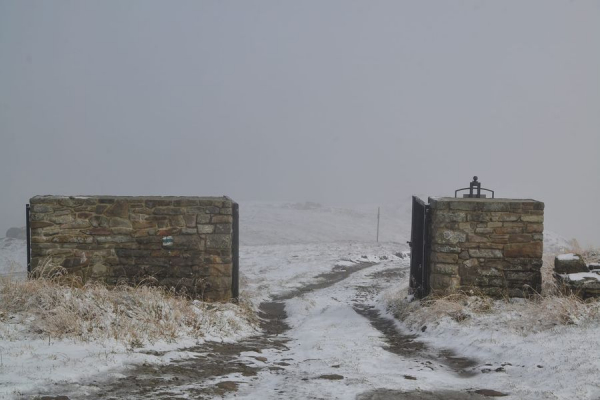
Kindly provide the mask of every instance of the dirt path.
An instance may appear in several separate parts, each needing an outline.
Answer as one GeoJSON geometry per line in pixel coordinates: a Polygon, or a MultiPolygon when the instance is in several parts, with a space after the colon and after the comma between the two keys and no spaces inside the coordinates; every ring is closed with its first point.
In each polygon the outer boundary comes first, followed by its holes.
{"type": "MultiPolygon", "coordinates": [[[[318,276],[316,282],[275,297],[260,305],[259,312],[263,334],[232,344],[207,342],[203,345],[183,350],[194,354],[191,358],[175,360],[165,365],[137,365],[123,372],[123,377],[107,382],[86,382],[84,386],[87,390],[86,395],[70,394],[70,388],[57,386],[51,395],[66,395],[71,399],[81,398],[92,399],[139,399],[143,398],[164,399],[212,399],[238,390],[239,376],[250,387],[256,385],[256,398],[261,398],[261,389],[257,374],[264,372],[285,376],[284,382],[306,380],[292,373],[294,366],[287,363],[286,354],[291,339],[286,335],[290,329],[285,308],[285,301],[305,296],[310,297],[313,292],[328,288],[346,279],[356,272],[372,267],[374,263],[362,263],[349,267],[335,267],[332,271],[318,276]],[[241,357],[242,353],[258,354],[251,361],[246,357],[241,357]],[[268,350],[269,358],[261,356],[268,350]]],[[[390,352],[413,360],[424,368],[450,370],[462,377],[472,376],[475,361],[458,357],[449,352],[432,351],[412,336],[403,334],[396,329],[394,322],[379,315],[379,311],[366,304],[381,290],[380,283],[399,282],[405,272],[395,268],[381,271],[368,275],[369,284],[355,288],[356,294],[353,303],[348,305],[359,315],[366,318],[372,326],[382,334],[387,345],[385,349],[390,352]]],[[[436,399],[472,399],[487,398],[482,394],[471,392],[405,392],[377,389],[359,395],[358,399],[366,400],[393,399],[423,400],[436,399]]],[[[277,398],[305,398],[297,393],[288,393],[284,384],[270,393],[277,398]]],[[[341,374],[328,373],[310,379],[334,381],[345,379],[341,374]]],[[[323,398],[310,396],[306,398],[323,398]]]]}
{"type": "Polygon", "coordinates": [[[369,320],[372,326],[382,333],[388,345],[385,349],[406,358],[411,358],[420,363],[426,368],[432,368],[433,365],[441,363],[462,377],[474,376],[477,372],[474,368],[478,363],[474,360],[459,356],[450,350],[444,349],[435,351],[429,348],[422,342],[416,341],[417,336],[404,334],[397,329],[393,320],[381,316],[379,311],[365,302],[368,297],[377,293],[381,290],[380,283],[394,281],[399,282],[405,273],[399,269],[389,269],[371,274],[372,282],[369,286],[358,287],[357,300],[352,306],[356,312],[369,320]]]}
{"type": "MultiPolygon", "coordinates": [[[[239,361],[240,354],[244,352],[261,352],[266,349],[275,349],[279,352],[285,351],[288,338],[283,335],[289,328],[285,321],[287,317],[284,301],[321,289],[331,286],[347,278],[353,273],[375,265],[371,263],[361,263],[350,267],[336,267],[330,272],[318,275],[315,282],[281,295],[273,297],[272,301],[260,303],[259,312],[263,334],[248,338],[237,343],[223,343],[207,342],[199,346],[181,350],[196,354],[192,358],[176,360],[164,365],[142,364],[127,370],[122,378],[108,382],[92,381],[84,383],[89,392],[84,396],[69,393],[69,387],[58,387],[50,393],[38,394],[39,397],[69,399],[83,398],[90,399],[134,399],[138,398],[175,399],[193,398],[198,399],[211,399],[237,389],[237,383],[232,381],[223,381],[215,383],[215,378],[237,374],[247,377],[256,376],[261,369],[282,370],[284,365],[272,365],[257,367],[255,363],[239,361]]],[[[158,351],[149,354],[162,355],[158,351]]]]}

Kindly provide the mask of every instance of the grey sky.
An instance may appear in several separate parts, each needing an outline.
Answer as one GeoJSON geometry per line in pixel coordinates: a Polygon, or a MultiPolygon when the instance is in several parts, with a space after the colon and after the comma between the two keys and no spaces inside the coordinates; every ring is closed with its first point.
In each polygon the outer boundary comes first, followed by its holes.
{"type": "Polygon", "coordinates": [[[502,197],[534,198],[546,202],[546,227],[587,244],[600,244],[600,1],[270,1],[97,1],[0,1],[0,234],[10,226],[23,224],[24,203],[34,194],[228,195],[238,200],[309,200],[323,202],[399,202],[412,193],[450,196],[455,188],[466,186],[474,173],[502,197]]]}

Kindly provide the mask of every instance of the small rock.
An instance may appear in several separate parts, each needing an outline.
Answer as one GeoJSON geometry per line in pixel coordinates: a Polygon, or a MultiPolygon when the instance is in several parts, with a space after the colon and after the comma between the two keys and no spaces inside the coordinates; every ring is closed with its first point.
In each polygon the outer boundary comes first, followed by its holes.
{"type": "Polygon", "coordinates": [[[427,327],[425,324],[423,327],[422,325],[421,331],[424,332],[426,331],[427,327]]]}
{"type": "Polygon", "coordinates": [[[475,390],[474,392],[481,395],[489,397],[501,397],[508,396],[508,394],[493,390],[489,389],[478,389],[480,390],[475,390]]]}
{"type": "Polygon", "coordinates": [[[267,358],[266,357],[259,356],[255,357],[252,357],[259,361],[264,362],[268,361],[267,360],[267,358]]]}
{"type": "Polygon", "coordinates": [[[231,381],[224,381],[223,382],[219,382],[216,386],[227,391],[236,391],[238,386],[239,385],[235,382],[231,381]]]}
{"type": "Polygon", "coordinates": [[[317,377],[317,379],[336,380],[341,380],[345,378],[341,375],[337,374],[325,374],[317,377]]]}
{"type": "Polygon", "coordinates": [[[69,397],[65,396],[44,396],[40,397],[40,400],[70,400],[69,397]]]}
{"type": "Polygon", "coordinates": [[[568,274],[584,272],[590,272],[582,256],[578,254],[565,254],[555,257],[554,266],[554,271],[558,274],[568,274]]]}
{"type": "Polygon", "coordinates": [[[403,375],[404,378],[408,380],[417,380],[417,378],[413,376],[409,375],[403,375]]]}

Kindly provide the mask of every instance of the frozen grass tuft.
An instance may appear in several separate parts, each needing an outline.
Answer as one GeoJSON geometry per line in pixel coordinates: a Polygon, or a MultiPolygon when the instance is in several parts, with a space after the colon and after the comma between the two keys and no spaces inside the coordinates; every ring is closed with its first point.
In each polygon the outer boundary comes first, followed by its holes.
{"type": "Polygon", "coordinates": [[[403,292],[399,291],[395,293],[388,293],[385,299],[388,311],[405,324],[410,329],[416,330],[426,325],[435,324],[448,319],[460,324],[475,324],[483,328],[487,327],[491,329],[503,329],[523,335],[543,331],[562,325],[578,325],[583,326],[589,323],[600,323],[600,302],[596,300],[592,301],[583,301],[575,295],[563,294],[559,291],[550,295],[535,295],[528,299],[508,299],[496,300],[483,296],[475,296],[463,293],[458,293],[442,297],[435,297],[410,302],[406,300],[403,292]]]}
{"type": "MultiPolygon", "coordinates": [[[[248,304],[216,303],[206,303],[186,298],[156,287],[140,286],[136,287],[122,286],[111,288],[98,284],[81,285],[76,279],[60,275],[60,271],[54,269],[34,279],[19,281],[8,278],[0,279],[0,328],[8,319],[23,321],[26,327],[26,334],[48,338],[90,341],[112,339],[134,348],[160,341],[173,342],[182,338],[206,339],[210,340],[233,339],[245,336],[259,330],[257,317],[248,304]]],[[[7,337],[10,330],[5,330],[0,335],[7,337]]]]}

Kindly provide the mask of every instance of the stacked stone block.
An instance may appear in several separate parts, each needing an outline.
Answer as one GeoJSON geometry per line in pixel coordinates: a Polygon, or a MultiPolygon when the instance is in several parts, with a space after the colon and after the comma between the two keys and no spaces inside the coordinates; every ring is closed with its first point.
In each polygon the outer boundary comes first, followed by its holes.
{"type": "Polygon", "coordinates": [[[431,293],[436,294],[446,293],[457,290],[475,290],[494,297],[506,296],[515,297],[522,297],[529,293],[541,291],[541,273],[543,246],[543,221],[544,203],[531,200],[465,198],[439,198],[430,200],[430,235],[431,241],[429,256],[431,293]]]}
{"type": "Polygon", "coordinates": [[[141,282],[152,283],[210,300],[226,300],[232,297],[233,251],[233,201],[226,197],[130,197],[108,196],[74,197],[54,196],[36,196],[30,200],[31,208],[30,214],[32,271],[50,265],[64,267],[68,273],[79,276],[84,283],[91,280],[103,282],[110,285],[122,283],[137,284],[141,282]]]}

